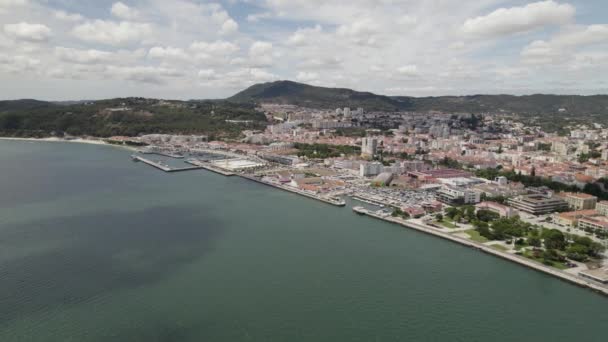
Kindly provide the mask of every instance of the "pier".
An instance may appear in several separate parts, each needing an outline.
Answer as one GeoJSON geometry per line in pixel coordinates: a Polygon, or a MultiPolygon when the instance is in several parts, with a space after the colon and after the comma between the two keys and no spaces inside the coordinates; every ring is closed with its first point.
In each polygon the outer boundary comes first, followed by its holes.
{"type": "Polygon", "coordinates": [[[598,284],[586,281],[579,277],[544,265],[520,256],[511,254],[497,250],[489,246],[439,231],[431,227],[411,221],[393,217],[389,215],[382,215],[362,207],[354,207],[353,211],[358,214],[368,216],[388,222],[393,223],[431,235],[455,242],[468,247],[476,249],[488,254],[513,262],[561,279],[579,286],[590,289],[601,294],[608,296],[608,287],[598,284]]]}
{"type": "Polygon", "coordinates": [[[285,186],[264,181],[258,177],[240,174],[241,177],[250,180],[269,186],[271,186],[279,189],[297,194],[313,199],[329,204],[336,206],[343,207],[346,205],[346,202],[340,199],[335,198],[331,197],[325,197],[309,193],[298,189],[285,186]]]}
{"type": "Polygon", "coordinates": [[[140,156],[134,155],[132,155],[132,159],[135,161],[142,162],[163,171],[168,173],[181,172],[193,170],[205,169],[201,166],[195,166],[179,168],[172,168],[167,165],[162,164],[158,162],[153,161],[140,156]]]}

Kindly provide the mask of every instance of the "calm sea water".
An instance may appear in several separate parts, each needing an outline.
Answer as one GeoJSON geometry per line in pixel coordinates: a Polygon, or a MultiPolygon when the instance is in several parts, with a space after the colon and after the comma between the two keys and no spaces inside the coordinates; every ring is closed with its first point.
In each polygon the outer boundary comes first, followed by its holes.
{"type": "Polygon", "coordinates": [[[129,159],[129,152],[117,148],[74,144],[0,141],[0,342],[23,341],[143,341],[291,341],[605,341],[608,299],[542,274],[442,240],[354,214],[349,208],[337,208],[237,178],[227,178],[204,171],[166,174],[129,159]]]}

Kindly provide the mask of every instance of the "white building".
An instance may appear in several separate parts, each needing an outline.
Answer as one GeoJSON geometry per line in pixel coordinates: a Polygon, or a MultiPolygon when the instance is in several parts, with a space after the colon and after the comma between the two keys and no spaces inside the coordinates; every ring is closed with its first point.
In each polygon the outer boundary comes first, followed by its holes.
{"type": "Polygon", "coordinates": [[[381,163],[377,162],[372,162],[370,163],[362,163],[360,166],[360,176],[363,177],[375,176],[380,174],[383,170],[383,166],[381,163]]]}
{"type": "Polygon", "coordinates": [[[377,148],[378,142],[376,138],[369,138],[367,137],[362,139],[362,143],[361,154],[364,157],[373,157],[377,152],[377,148]]]}

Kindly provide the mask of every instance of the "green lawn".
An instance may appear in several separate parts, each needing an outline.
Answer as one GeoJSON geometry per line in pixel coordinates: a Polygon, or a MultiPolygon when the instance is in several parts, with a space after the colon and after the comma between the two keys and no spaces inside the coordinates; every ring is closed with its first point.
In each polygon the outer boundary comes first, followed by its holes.
{"type": "Polygon", "coordinates": [[[498,244],[494,245],[492,245],[491,248],[501,251],[505,252],[510,250],[509,249],[509,248],[506,247],[506,246],[498,244]]]}
{"type": "MultiPolygon", "coordinates": [[[[543,259],[541,258],[536,258],[533,256],[531,251],[525,251],[522,255],[527,258],[533,260],[542,264],[544,264],[543,259]]],[[[562,270],[568,269],[569,267],[563,263],[553,261],[549,266],[562,270]]]]}
{"type": "Polygon", "coordinates": [[[445,219],[442,221],[437,221],[437,223],[445,227],[450,229],[454,229],[458,227],[458,226],[451,222],[445,219]]]}
{"type": "Polygon", "coordinates": [[[471,240],[476,241],[474,242],[484,243],[489,241],[488,239],[480,235],[477,230],[472,229],[470,230],[465,231],[469,236],[471,240]]]}

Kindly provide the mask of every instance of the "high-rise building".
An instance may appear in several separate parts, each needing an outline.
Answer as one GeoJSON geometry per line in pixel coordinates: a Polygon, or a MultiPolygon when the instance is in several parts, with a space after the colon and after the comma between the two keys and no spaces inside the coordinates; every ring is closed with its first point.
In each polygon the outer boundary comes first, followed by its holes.
{"type": "Polygon", "coordinates": [[[347,107],[343,109],[344,118],[345,117],[351,117],[351,109],[347,107]]]}
{"type": "Polygon", "coordinates": [[[367,137],[362,139],[361,156],[364,157],[372,157],[376,155],[378,142],[376,138],[367,137]]]}

